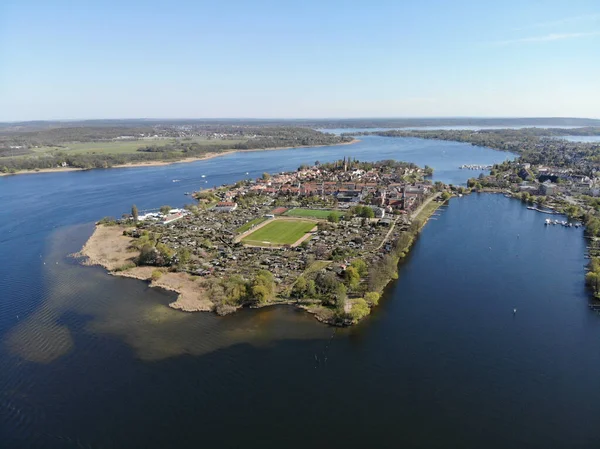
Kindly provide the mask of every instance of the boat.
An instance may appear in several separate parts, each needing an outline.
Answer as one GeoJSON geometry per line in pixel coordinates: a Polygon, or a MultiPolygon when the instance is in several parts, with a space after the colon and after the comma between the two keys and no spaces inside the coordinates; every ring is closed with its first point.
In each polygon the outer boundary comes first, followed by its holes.
{"type": "Polygon", "coordinates": [[[192,194],[191,192],[185,192],[184,195],[188,196],[192,194]]]}
{"type": "Polygon", "coordinates": [[[550,219],[546,219],[545,221],[545,225],[547,225],[551,224],[551,220],[550,219]]]}
{"type": "Polygon", "coordinates": [[[172,182],[180,182],[180,180],[179,179],[176,179],[172,180],[172,182]]]}
{"type": "Polygon", "coordinates": [[[205,178],[207,176],[205,175],[201,175],[202,178],[205,178]]]}

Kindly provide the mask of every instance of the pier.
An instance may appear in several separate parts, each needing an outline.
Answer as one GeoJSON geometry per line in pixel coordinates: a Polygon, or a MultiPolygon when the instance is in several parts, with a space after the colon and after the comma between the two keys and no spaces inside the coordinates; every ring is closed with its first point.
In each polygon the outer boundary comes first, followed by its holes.
{"type": "Polygon", "coordinates": [[[459,169],[478,170],[489,170],[494,166],[492,165],[488,165],[470,164],[464,164],[459,167],[459,169]]]}

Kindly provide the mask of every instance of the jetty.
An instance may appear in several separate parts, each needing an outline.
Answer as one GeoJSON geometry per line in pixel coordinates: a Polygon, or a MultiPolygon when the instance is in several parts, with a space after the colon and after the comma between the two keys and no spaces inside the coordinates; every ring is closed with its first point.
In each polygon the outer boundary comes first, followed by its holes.
{"type": "Polygon", "coordinates": [[[459,169],[476,170],[489,170],[494,166],[492,165],[470,164],[464,164],[459,167],[459,169]]]}

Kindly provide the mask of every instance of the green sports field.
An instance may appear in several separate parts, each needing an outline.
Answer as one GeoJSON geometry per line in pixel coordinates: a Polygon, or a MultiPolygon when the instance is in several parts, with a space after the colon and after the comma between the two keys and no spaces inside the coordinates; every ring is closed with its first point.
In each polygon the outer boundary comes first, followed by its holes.
{"type": "Polygon", "coordinates": [[[243,243],[261,246],[273,246],[289,244],[293,244],[317,225],[313,222],[298,220],[274,220],[253,232],[242,240],[243,243]]]}
{"type": "Polygon", "coordinates": [[[327,219],[332,212],[340,217],[344,214],[339,211],[326,210],[308,209],[295,208],[287,211],[284,215],[289,216],[306,217],[322,219],[327,219]]]}
{"type": "Polygon", "coordinates": [[[251,227],[259,224],[268,219],[265,217],[261,217],[254,219],[246,223],[237,229],[236,230],[237,233],[242,233],[248,231],[251,227]]]}

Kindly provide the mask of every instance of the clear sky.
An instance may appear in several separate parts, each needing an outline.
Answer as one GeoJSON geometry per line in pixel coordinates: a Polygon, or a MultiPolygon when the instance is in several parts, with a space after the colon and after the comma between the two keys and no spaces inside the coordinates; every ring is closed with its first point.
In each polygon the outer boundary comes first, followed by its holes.
{"type": "Polygon", "coordinates": [[[327,1],[323,0],[286,1],[219,0],[203,1],[120,1],[1,0],[0,5],[0,121],[47,119],[117,118],[334,117],[545,116],[600,117],[600,1],[462,0],[327,1]]]}

